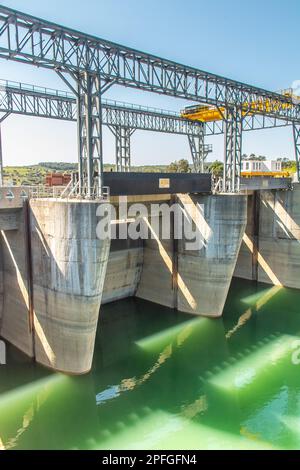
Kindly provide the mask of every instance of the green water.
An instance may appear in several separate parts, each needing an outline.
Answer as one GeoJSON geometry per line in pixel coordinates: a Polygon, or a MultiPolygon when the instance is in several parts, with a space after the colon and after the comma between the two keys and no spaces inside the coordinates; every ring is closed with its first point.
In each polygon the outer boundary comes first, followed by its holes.
{"type": "Polygon", "coordinates": [[[300,449],[300,365],[294,364],[291,358],[299,359],[297,340],[300,336],[300,291],[234,280],[222,319],[195,318],[151,303],[135,299],[116,302],[102,308],[92,372],[84,377],[72,377],[51,373],[32,363],[10,346],[6,365],[0,367],[0,446],[9,449],[255,449],[300,449]]]}

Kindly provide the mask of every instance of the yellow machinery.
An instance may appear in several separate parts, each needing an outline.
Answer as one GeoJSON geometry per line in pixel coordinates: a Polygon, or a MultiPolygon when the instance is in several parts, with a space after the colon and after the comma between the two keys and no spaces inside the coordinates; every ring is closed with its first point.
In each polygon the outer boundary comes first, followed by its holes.
{"type": "MultiPolygon", "coordinates": [[[[289,109],[294,105],[294,101],[300,102],[300,97],[294,95],[292,89],[286,89],[279,93],[285,96],[291,98],[293,102],[282,103],[273,99],[266,98],[256,102],[246,103],[242,104],[242,114],[244,115],[249,114],[274,112],[280,109],[289,109]]],[[[181,111],[181,116],[188,119],[196,121],[207,122],[218,121],[224,118],[226,111],[224,107],[217,108],[216,106],[208,105],[197,105],[193,106],[190,106],[181,111]]]]}
{"type": "Polygon", "coordinates": [[[258,177],[262,177],[267,176],[265,177],[282,178],[286,178],[291,177],[291,174],[287,171],[241,171],[241,176],[243,177],[250,178],[258,176],[258,177]]]}

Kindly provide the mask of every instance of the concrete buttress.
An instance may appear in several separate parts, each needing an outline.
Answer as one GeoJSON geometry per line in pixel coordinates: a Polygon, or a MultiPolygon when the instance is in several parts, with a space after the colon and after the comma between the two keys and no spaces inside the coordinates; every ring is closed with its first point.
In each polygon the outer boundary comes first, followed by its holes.
{"type": "Polygon", "coordinates": [[[96,231],[97,221],[96,212],[99,202],[86,201],[43,200],[31,200],[30,204],[31,212],[30,216],[31,238],[34,327],[35,354],[37,362],[56,370],[76,374],[86,373],[91,367],[94,349],[94,344],[110,246],[110,239],[102,240],[97,238],[96,231]]]}

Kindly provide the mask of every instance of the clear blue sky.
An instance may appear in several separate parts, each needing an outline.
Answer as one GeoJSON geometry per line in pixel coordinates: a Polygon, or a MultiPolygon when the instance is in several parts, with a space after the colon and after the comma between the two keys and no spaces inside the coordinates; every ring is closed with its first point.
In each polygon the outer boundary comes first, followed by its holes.
{"type": "MultiPolygon", "coordinates": [[[[64,25],[167,58],[272,90],[278,90],[290,87],[293,81],[300,79],[299,35],[300,13],[300,0],[252,0],[247,2],[235,0],[150,0],[67,0],[44,2],[37,0],[6,0],[5,5],[64,25]]],[[[41,161],[76,161],[76,124],[11,115],[3,124],[4,164],[29,164],[41,161]]],[[[137,131],[132,138],[133,164],[166,163],[179,158],[190,158],[186,137],[137,131]]],[[[244,133],[243,150],[246,154],[252,152],[272,158],[282,156],[294,158],[291,129],[277,129],[244,133]]],[[[9,79],[62,89],[66,87],[53,72],[11,62],[0,61],[0,78],[9,79]]],[[[143,93],[121,87],[113,87],[105,96],[126,101],[178,110],[186,103],[182,101],[149,93],[143,93]]],[[[104,132],[104,157],[106,162],[114,162],[114,141],[108,130],[104,132]]],[[[214,137],[207,140],[214,145],[214,152],[210,159],[223,158],[223,137],[214,137]]]]}

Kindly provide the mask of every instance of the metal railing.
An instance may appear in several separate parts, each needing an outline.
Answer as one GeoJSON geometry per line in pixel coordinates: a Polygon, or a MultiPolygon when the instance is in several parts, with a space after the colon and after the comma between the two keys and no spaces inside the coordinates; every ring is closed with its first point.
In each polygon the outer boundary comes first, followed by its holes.
{"type": "MultiPolygon", "coordinates": [[[[79,185],[78,181],[75,185],[70,184],[71,182],[66,186],[49,186],[41,185],[28,188],[28,197],[36,199],[41,198],[62,199],[64,200],[87,199],[86,195],[87,191],[83,191],[79,195],[79,185]]],[[[102,189],[102,193],[103,194],[99,195],[97,189],[92,189],[90,199],[99,200],[109,200],[110,196],[110,188],[105,186],[102,189]]]]}
{"type": "MultiPolygon", "coordinates": [[[[14,201],[16,205],[27,199],[53,199],[74,200],[87,199],[87,190],[83,191],[79,195],[79,183],[72,184],[71,180],[67,186],[49,186],[45,185],[27,186],[8,186],[0,187],[0,200],[14,201]]],[[[95,200],[109,200],[110,196],[110,188],[105,185],[102,189],[102,194],[99,196],[98,190],[94,189],[91,193],[90,199],[95,200]]]]}
{"type": "Polygon", "coordinates": [[[215,194],[219,193],[223,191],[223,178],[221,177],[217,178],[219,179],[212,178],[212,193],[215,194]]]}
{"type": "Polygon", "coordinates": [[[50,88],[38,86],[30,84],[17,82],[9,80],[0,79],[0,89],[5,89],[3,90],[9,89],[9,90],[13,89],[13,90],[22,92],[23,91],[32,92],[36,94],[40,94],[44,95],[55,96],[63,98],[66,98],[74,100],[75,98],[74,94],[69,92],[50,88]]]}
{"type": "Polygon", "coordinates": [[[29,198],[52,198],[56,199],[61,198],[61,196],[66,187],[64,186],[56,186],[36,185],[38,186],[34,186],[30,187],[29,192],[29,198]]]}
{"type": "MultiPolygon", "coordinates": [[[[8,80],[0,79],[0,89],[5,90],[7,89],[21,92],[24,91],[42,95],[48,95],[51,97],[56,96],[59,98],[66,98],[75,101],[76,97],[73,93],[67,91],[54,89],[46,87],[37,86],[35,85],[8,80]]],[[[162,108],[145,106],[124,101],[109,99],[103,99],[103,105],[108,107],[110,106],[114,108],[124,108],[136,111],[151,113],[163,114],[178,118],[181,117],[180,113],[172,110],[167,110],[162,108]]]]}

